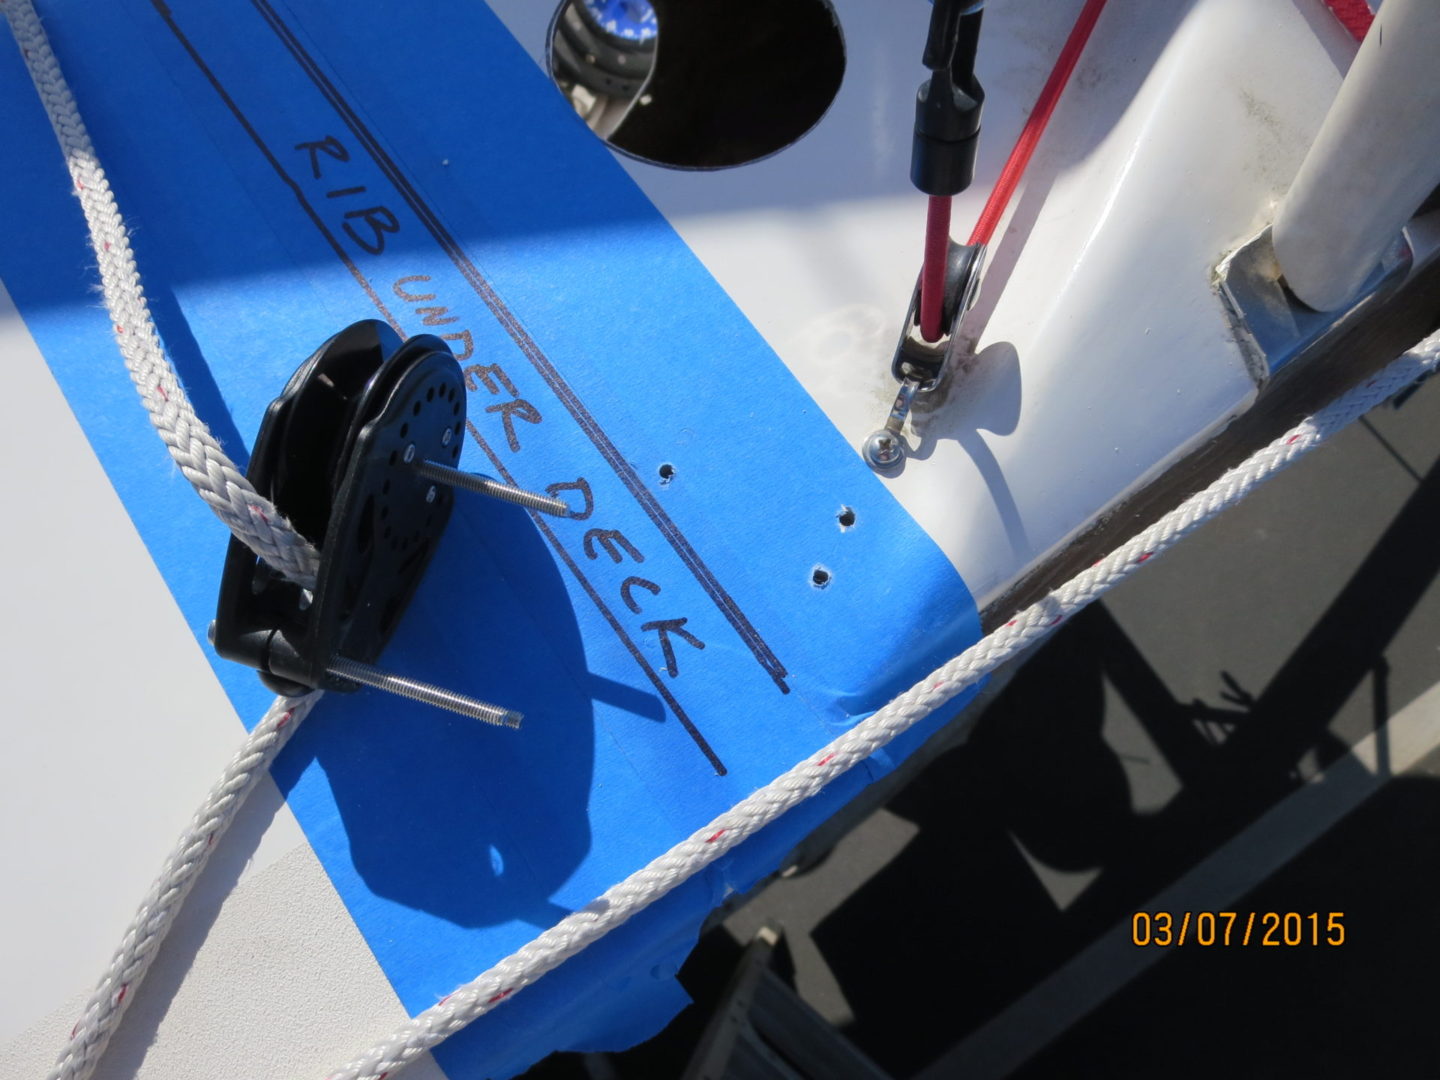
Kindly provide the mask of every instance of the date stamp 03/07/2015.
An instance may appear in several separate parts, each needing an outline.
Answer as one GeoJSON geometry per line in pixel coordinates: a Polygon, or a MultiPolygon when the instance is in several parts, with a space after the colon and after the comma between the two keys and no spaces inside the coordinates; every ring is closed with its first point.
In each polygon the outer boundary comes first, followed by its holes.
{"type": "Polygon", "coordinates": [[[1269,947],[1340,946],[1346,942],[1345,912],[1308,912],[1158,911],[1152,912],[1138,911],[1131,918],[1131,944],[1137,947],[1176,947],[1194,944],[1202,947],[1251,946],[1269,947]]]}

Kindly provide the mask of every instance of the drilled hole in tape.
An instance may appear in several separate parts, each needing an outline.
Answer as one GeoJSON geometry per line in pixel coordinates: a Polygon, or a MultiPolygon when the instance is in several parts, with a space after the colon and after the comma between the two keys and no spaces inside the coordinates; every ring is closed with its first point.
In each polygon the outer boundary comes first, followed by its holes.
{"type": "Polygon", "coordinates": [[[833,579],[830,571],[822,566],[817,566],[812,569],[811,576],[811,585],[818,589],[823,589],[829,586],[833,579]]]}
{"type": "Polygon", "coordinates": [[[683,169],[714,169],[741,165],[771,156],[796,142],[822,118],[840,88],[846,63],[843,36],[830,0],[729,0],[699,4],[691,0],[563,0],[551,27],[550,75],[591,129],[610,146],[651,163],[683,169]]]}
{"type": "Polygon", "coordinates": [[[837,515],[837,522],[842,529],[847,529],[853,526],[856,521],[856,514],[852,507],[844,506],[837,515]]]}
{"type": "Polygon", "coordinates": [[[667,485],[673,480],[676,471],[674,466],[668,462],[660,465],[657,471],[660,481],[662,485],[667,485]]]}

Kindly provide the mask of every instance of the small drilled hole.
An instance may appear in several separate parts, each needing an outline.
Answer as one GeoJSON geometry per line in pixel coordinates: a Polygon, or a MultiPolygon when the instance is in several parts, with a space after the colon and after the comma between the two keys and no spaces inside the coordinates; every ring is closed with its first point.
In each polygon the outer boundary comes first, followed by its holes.
{"type": "Polygon", "coordinates": [[[452,404],[452,415],[458,416],[460,413],[460,403],[457,401],[452,404]]]}
{"type": "Polygon", "coordinates": [[[828,586],[832,579],[831,573],[825,568],[817,565],[812,571],[811,578],[811,582],[814,587],[822,589],[828,586]]]}
{"type": "Polygon", "coordinates": [[[452,385],[447,388],[446,394],[447,400],[455,401],[456,395],[456,388],[452,385]]]}
{"type": "Polygon", "coordinates": [[[452,447],[451,452],[452,459],[458,459],[460,452],[460,447],[458,444],[452,447]]]}
{"type": "Polygon", "coordinates": [[[403,423],[400,429],[399,435],[402,439],[408,437],[408,423],[403,423]]]}
{"type": "Polygon", "coordinates": [[[435,393],[434,386],[427,388],[426,395],[426,401],[431,403],[434,399],[435,393]]]}
{"type": "Polygon", "coordinates": [[[662,484],[669,484],[675,475],[675,469],[673,465],[669,463],[665,463],[660,465],[657,471],[662,484]]]}
{"type": "Polygon", "coordinates": [[[388,518],[389,510],[388,504],[381,507],[380,513],[380,517],[382,521],[388,518]]]}
{"type": "Polygon", "coordinates": [[[413,404],[412,411],[412,415],[418,416],[421,410],[421,403],[417,401],[413,404]]]}
{"type": "Polygon", "coordinates": [[[386,479],[382,485],[382,495],[388,495],[391,489],[391,483],[389,479],[386,479]]]}
{"type": "Polygon", "coordinates": [[[389,465],[393,467],[397,464],[398,458],[398,451],[392,451],[389,456],[389,465]]]}
{"type": "Polygon", "coordinates": [[[856,515],[854,510],[847,506],[842,508],[837,515],[837,520],[842,529],[847,529],[854,525],[856,520],[856,515]]]}

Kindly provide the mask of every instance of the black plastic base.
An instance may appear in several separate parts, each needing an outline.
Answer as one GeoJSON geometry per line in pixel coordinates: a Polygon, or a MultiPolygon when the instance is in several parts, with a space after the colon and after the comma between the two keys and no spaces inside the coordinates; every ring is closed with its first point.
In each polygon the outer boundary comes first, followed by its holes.
{"type": "Polygon", "coordinates": [[[328,676],[327,665],[336,655],[373,663],[392,635],[429,562],[454,506],[452,488],[420,479],[411,465],[428,460],[451,466],[458,459],[464,432],[466,399],[459,365],[443,340],[426,335],[403,341],[388,325],[374,320],[354,324],[327,342],[301,366],[267,411],[256,440],[248,478],[322,554],[321,567],[313,596],[278,575],[237,540],[230,541],[211,638],[219,655],[256,668],[268,687],[288,696],[315,688],[354,690],[355,684],[328,676]]]}

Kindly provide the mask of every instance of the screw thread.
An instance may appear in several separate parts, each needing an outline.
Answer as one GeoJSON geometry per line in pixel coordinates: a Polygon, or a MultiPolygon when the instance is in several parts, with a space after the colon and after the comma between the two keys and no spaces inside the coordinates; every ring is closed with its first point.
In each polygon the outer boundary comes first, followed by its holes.
{"type": "Polygon", "coordinates": [[[527,509],[563,517],[570,517],[570,508],[564,500],[558,498],[529,491],[476,474],[454,469],[434,462],[424,461],[415,465],[415,470],[422,478],[456,487],[518,505],[527,509]]]}
{"type": "Polygon", "coordinates": [[[383,671],[358,661],[343,657],[335,657],[326,668],[331,675],[450,711],[497,726],[518,728],[523,718],[522,714],[440,687],[383,671]]]}

